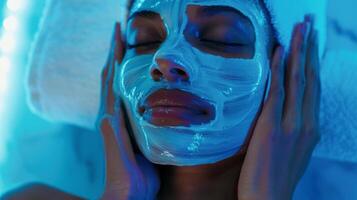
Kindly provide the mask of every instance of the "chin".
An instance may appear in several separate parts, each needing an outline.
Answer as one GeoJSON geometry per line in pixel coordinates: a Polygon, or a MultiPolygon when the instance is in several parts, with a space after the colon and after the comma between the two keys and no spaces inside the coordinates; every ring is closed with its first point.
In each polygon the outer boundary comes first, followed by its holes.
{"type": "Polygon", "coordinates": [[[220,154],[201,155],[200,153],[195,154],[197,155],[185,154],[179,154],[171,155],[173,154],[164,153],[162,152],[167,152],[167,150],[156,150],[158,149],[152,147],[150,151],[145,150],[141,150],[144,156],[151,162],[160,165],[184,166],[195,166],[200,165],[213,164],[234,156],[236,154],[237,150],[228,151],[220,154]]]}
{"type": "Polygon", "coordinates": [[[136,142],[141,152],[150,162],[161,165],[188,166],[192,166],[210,164],[216,163],[233,156],[240,149],[240,145],[234,147],[226,145],[228,143],[223,140],[219,140],[215,137],[209,137],[209,135],[204,136],[194,132],[172,128],[160,128],[160,131],[156,131],[158,127],[140,127],[134,131],[136,142]]]}
{"type": "Polygon", "coordinates": [[[161,165],[188,166],[211,164],[224,160],[235,155],[245,140],[247,134],[237,134],[247,132],[247,130],[243,130],[240,126],[233,127],[226,130],[224,132],[220,131],[211,130],[189,127],[164,127],[156,126],[145,120],[137,113],[137,109],[127,101],[125,102],[135,141],[141,152],[147,159],[153,163],[161,165]]]}

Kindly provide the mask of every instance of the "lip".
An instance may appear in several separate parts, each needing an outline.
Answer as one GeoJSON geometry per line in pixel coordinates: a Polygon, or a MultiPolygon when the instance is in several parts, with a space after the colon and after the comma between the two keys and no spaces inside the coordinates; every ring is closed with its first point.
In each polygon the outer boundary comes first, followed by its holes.
{"type": "Polygon", "coordinates": [[[215,112],[214,108],[211,104],[199,97],[191,93],[176,89],[159,89],[148,96],[144,101],[143,105],[139,106],[138,111],[141,116],[147,121],[152,124],[158,126],[182,126],[199,125],[203,124],[208,123],[213,120],[215,116],[215,112]]]}

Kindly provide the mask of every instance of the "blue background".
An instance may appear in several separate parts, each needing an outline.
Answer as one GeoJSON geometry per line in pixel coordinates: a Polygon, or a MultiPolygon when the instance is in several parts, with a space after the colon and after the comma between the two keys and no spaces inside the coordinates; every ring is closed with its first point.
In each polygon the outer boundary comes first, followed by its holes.
{"type": "MultiPolygon", "coordinates": [[[[98,135],[91,134],[78,128],[61,124],[49,123],[32,114],[27,106],[24,85],[29,50],[39,24],[40,17],[44,7],[45,0],[8,0],[0,0],[0,82],[0,194],[24,183],[36,181],[41,181],[88,198],[100,192],[100,164],[102,160],[102,152],[97,150],[102,148],[96,141],[100,140],[98,135]],[[81,148],[88,145],[92,148],[81,148]]],[[[350,200],[357,199],[357,163],[345,162],[320,158],[313,158],[304,177],[301,181],[295,193],[295,199],[334,200],[350,200]]],[[[357,60],[351,56],[357,55],[357,14],[355,10],[357,6],[357,0],[330,0],[328,7],[328,35],[327,48],[329,52],[346,52],[345,59],[357,60]]],[[[357,68],[356,64],[350,68],[357,68]]],[[[357,88],[357,84],[350,86],[357,88]]]]}

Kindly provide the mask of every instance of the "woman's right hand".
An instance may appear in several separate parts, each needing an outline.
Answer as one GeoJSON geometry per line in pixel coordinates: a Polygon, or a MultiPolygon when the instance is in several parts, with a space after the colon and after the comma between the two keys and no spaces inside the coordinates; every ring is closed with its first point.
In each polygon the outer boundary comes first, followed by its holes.
{"type": "Polygon", "coordinates": [[[153,164],[151,163],[142,156],[135,155],[131,143],[127,127],[129,124],[125,123],[127,116],[125,116],[124,107],[121,102],[119,97],[113,92],[113,85],[116,67],[118,67],[123,58],[125,50],[125,46],[121,38],[120,24],[116,24],[111,48],[107,63],[102,73],[101,92],[101,105],[97,120],[97,127],[103,137],[105,154],[105,185],[104,192],[101,198],[110,200],[117,199],[155,199],[159,188],[159,179],[153,164]]]}
{"type": "Polygon", "coordinates": [[[317,32],[314,28],[313,17],[307,16],[304,22],[296,25],[292,37],[290,51],[285,60],[284,51],[282,47],[277,48],[272,59],[272,80],[269,95],[255,124],[245,157],[239,179],[238,190],[238,199],[261,200],[285,200],[292,199],[296,186],[304,173],[309,163],[314,149],[320,139],[319,118],[321,86],[319,73],[320,67],[317,32]]]}

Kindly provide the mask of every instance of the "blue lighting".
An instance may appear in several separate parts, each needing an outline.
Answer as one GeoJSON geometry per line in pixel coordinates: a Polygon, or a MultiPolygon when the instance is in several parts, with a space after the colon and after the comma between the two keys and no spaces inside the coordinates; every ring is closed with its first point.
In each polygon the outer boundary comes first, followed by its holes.
{"type": "MultiPolygon", "coordinates": [[[[0,0],[0,197],[4,193],[26,183],[41,182],[83,197],[91,197],[100,193],[103,174],[103,149],[100,135],[74,126],[47,121],[34,114],[28,106],[25,85],[30,50],[41,22],[46,2],[56,2],[56,0],[0,0]]],[[[335,81],[345,83],[340,87],[336,87],[338,91],[344,94],[348,93],[348,98],[336,95],[339,102],[330,101],[331,104],[343,102],[343,106],[331,116],[329,130],[338,129],[340,124],[333,123],[336,117],[345,116],[353,108],[357,108],[357,100],[349,97],[357,97],[357,81],[344,82],[352,74],[357,75],[357,23],[355,9],[357,5],[357,0],[327,0],[328,4],[328,18],[327,50],[322,67],[338,67],[345,70],[332,70],[331,75],[335,75],[335,81]]],[[[345,147],[341,142],[341,148],[326,149],[327,154],[333,152],[340,155],[341,159],[313,157],[304,176],[296,189],[294,200],[350,200],[357,199],[357,162],[353,162],[350,152],[357,149],[354,142],[345,136],[337,137],[336,138],[351,145],[345,147]]],[[[346,116],[351,120],[343,125],[350,130],[343,129],[339,131],[349,131],[349,137],[357,138],[357,116],[346,116]]],[[[197,142],[202,141],[202,135],[197,135],[197,142]]],[[[58,26],[69,28],[68,24],[58,24],[58,26]]],[[[195,143],[188,148],[195,150],[195,143]]],[[[76,7],[72,14],[76,15],[78,4],[76,7]]],[[[57,2],[68,1],[73,0],[57,0],[57,2]]],[[[337,141],[326,141],[332,144],[337,141]]]]}

